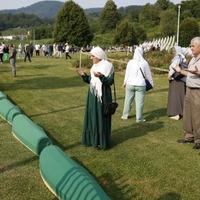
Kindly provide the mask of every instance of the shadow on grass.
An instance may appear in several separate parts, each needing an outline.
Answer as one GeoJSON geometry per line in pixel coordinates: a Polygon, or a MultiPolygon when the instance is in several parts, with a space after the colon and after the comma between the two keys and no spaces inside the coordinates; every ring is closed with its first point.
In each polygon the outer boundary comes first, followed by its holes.
{"type": "Polygon", "coordinates": [[[51,140],[53,144],[54,145],[58,146],[60,148],[64,151],[68,150],[81,145],[81,143],[80,142],[76,142],[72,144],[66,145],[64,145],[60,142],[46,130],[44,128],[44,130],[47,135],[51,140]]]}
{"type": "Polygon", "coordinates": [[[128,140],[132,138],[139,137],[148,134],[149,132],[153,132],[159,129],[163,128],[164,124],[163,122],[159,122],[151,123],[146,122],[144,123],[138,123],[134,124],[130,127],[124,127],[124,128],[113,131],[112,136],[112,147],[124,142],[124,141],[128,140]]]}
{"type": "MultiPolygon", "coordinates": [[[[167,92],[168,92],[168,88],[163,88],[161,89],[154,89],[149,92],[146,93],[146,95],[153,93],[167,92]]],[[[117,96],[117,100],[121,100],[125,99],[125,96],[121,96],[117,96]]],[[[125,95],[125,93],[123,94],[125,95]]]]}
{"type": "Polygon", "coordinates": [[[17,77],[34,77],[43,76],[44,78],[45,74],[24,74],[22,75],[17,75],[17,77]]]}
{"type": "Polygon", "coordinates": [[[124,200],[128,200],[136,198],[139,195],[133,190],[132,186],[130,186],[129,180],[122,175],[118,175],[118,176],[113,178],[113,177],[110,173],[106,173],[99,177],[98,176],[98,181],[99,179],[101,183],[103,183],[105,189],[106,187],[106,192],[109,196],[113,196],[112,197],[111,199],[115,200],[117,199],[124,200]]]}
{"type": "Polygon", "coordinates": [[[47,64],[40,64],[33,62],[35,61],[31,62],[28,61],[24,62],[25,61],[22,62],[17,64],[17,68],[20,70],[24,69],[26,70],[41,69],[46,69],[56,67],[55,65],[47,64]]]}
{"type": "Polygon", "coordinates": [[[38,156],[34,156],[17,162],[15,162],[6,166],[4,166],[0,167],[0,173],[4,173],[4,172],[12,170],[17,168],[18,167],[23,166],[34,161],[38,159],[38,156]]]}
{"type": "Polygon", "coordinates": [[[167,193],[158,198],[157,200],[181,200],[182,199],[180,194],[174,193],[175,192],[170,192],[168,193],[167,193]]]}
{"type": "Polygon", "coordinates": [[[32,115],[29,116],[31,117],[36,117],[46,115],[55,113],[60,112],[62,112],[74,110],[82,108],[84,108],[85,104],[81,104],[83,105],[69,107],[65,108],[52,111],[48,112],[40,113],[32,115]]]}
{"type": "Polygon", "coordinates": [[[129,200],[133,198],[139,196],[135,192],[130,184],[129,179],[128,179],[122,175],[120,175],[113,177],[111,173],[106,173],[98,177],[94,176],[96,175],[91,171],[79,160],[75,157],[71,157],[72,161],[73,160],[89,172],[89,173],[96,181],[106,193],[112,200],[118,200],[116,199],[123,200],[129,200]]]}
{"type": "Polygon", "coordinates": [[[19,80],[16,79],[16,81],[13,85],[13,83],[3,83],[1,84],[1,88],[3,88],[8,91],[11,90],[16,90],[20,89],[21,90],[26,89],[30,90],[35,89],[55,89],[71,87],[80,87],[84,86],[81,79],[79,77],[75,76],[73,77],[66,78],[58,77],[37,77],[29,79],[19,80]]]}
{"type": "Polygon", "coordinates": [[[145,117],[145,118],[147,121],[151,121],[155,119],[159,119],[160,117],[167,116],[167,108],[162,108],[158,109],[144,113],[145,117]]]}
{"type": "MultiPolygon", "coordinates": [[[[154,111],[145,112],[144,115],[145,117],[144,118],[148,121],[146,122],[151,121],[157,119],[161,118],[159,117],[167,116],[167,108],[159,108],[161,109],[152,110],[154,111]]],[[[131,115],[128,117],[129,119],[134,118],[136,117],[135,113],[134,115],[131,115]]]]}

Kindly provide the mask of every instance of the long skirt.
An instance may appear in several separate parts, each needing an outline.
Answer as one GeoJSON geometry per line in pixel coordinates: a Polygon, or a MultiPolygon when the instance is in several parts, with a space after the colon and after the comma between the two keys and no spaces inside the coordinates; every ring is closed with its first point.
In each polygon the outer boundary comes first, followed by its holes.
{"type": "Polygon", "coordinates": [[[168,100],[167,110],[167,114],[170,118],[170,116],[174,116],[178,115],[183,116],[184,99],[186,91],[186,86],[185,82],[184,82],[180,80],[171,80],[173,81],[169,81],[169,85],[168,100]]]}

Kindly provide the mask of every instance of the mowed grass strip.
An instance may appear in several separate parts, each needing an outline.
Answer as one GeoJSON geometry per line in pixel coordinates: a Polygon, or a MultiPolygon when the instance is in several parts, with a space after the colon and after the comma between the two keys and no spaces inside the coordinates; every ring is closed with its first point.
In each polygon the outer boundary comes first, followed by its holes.
{"type": "MultiPolygon", "coordinates": [[[[133,105],[130,119],[126,121],[120,119],[122,113],[124,99],[123,76],[124,72],[116,72],[116,85],[119,107],[112,121],[112,138],[113,144],[112,148],[106,151],[99,151],[91,147],[85,147],[80,144],[86,98],[88,87],[78,76],[72,63],[73,59],[77,59],[79,55],[72,55],[72,61],[70,60],[40,57],[34,57],[31,63],[17,62],[17,77],[13,79],[11,75],[11,70],[8,63],[0,66],[1,79],[0,80],[0,90],[7,94],[33,121],[43,127],[54,143],[61,147],[63,151],[87,169],[96,179],[110,197],[114,200],[130,200],[134,199],[139,200],[188,200],[199,199],[200,189],[200,163],[199,151],[193,150],[191,144],[182,145],[176,143],[176,140],[182,136],[182,121],[172,121],[166,115],[166,110],[168,87],[168,83],[166,75],[153,75],[155,86],[153,90],[146,95],[144,113],[147,122],[140,124],[135,123],[135,110],[133,105]]],[[[14,138],[11,133],[11,127],[4,121],[0,119],[0,200],[21,200],[34,199],[51,200],[56,199],[46,187],[43,183],[39,173],[38,161],[38,157],[36,156],[14,138]]]]}

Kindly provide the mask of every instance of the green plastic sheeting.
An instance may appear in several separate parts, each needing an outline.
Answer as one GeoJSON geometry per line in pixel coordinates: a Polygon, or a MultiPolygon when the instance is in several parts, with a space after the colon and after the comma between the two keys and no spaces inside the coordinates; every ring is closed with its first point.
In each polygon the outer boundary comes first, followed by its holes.
{"type": "Polygon", "coordinates": [[[44,181],[47,185],[50,190],[60,199],[65,200],[110,200],[110,199],[98,184],[95,180],[87,171],[87,170],[82,167],[74,161],[68,156],[58,147],[54,145],[50,145],[44,149],[41,153],[39,158],[40,172],[42,177],[44,181]]]}
{"type": "Polygon", "coordinates": [[[4,62],[9,61],[9,54],[8,53],[4,53],[3,56],[3,60],[4,62]]]}
{"type": "Polygon", "coordinates": [[[4,99],[0,99],[0,114],[2,118],[6,120],[7,120],[11,125],[14,118],[16,115],[21,113],[20,109],[15,105],[8,100],[7,98],[2,98],[4,99]]]}
{"type": "Polygon", "coordinates": [[[0,91],[0,100],[6,98],[7,98],[7,97],[4,93],[0,91]]]}
{"type": "Polygon", "coordinates": [[[19,139],[19,141],[32,151],[34,153],[38,155],[39,155],[42,150],[47,146],[53,143],[51,141],[48,137],[44,131],[41,127],[37,125],[32,121],[25,115],[23,114],[19,114],[14,118],[12,126],[12,131],[15,136],[19,139]]]}

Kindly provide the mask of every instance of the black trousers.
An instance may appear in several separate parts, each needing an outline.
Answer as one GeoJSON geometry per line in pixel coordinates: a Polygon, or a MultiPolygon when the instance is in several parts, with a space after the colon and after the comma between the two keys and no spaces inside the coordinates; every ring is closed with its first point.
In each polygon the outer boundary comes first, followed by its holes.
{"type": "Polygon", "coordinates": [[[71,55],[70,57],[69,52],[66,52],[65,55],[66,59],[70,58],[71,60],[71,55]]]}
{"type": "Polygon", "coordinates": [[[30,63],[31,61],[31,57],[30,53],[26,52],[25,55],[24,62],[26,62],[27,57],[30,63]]]}

